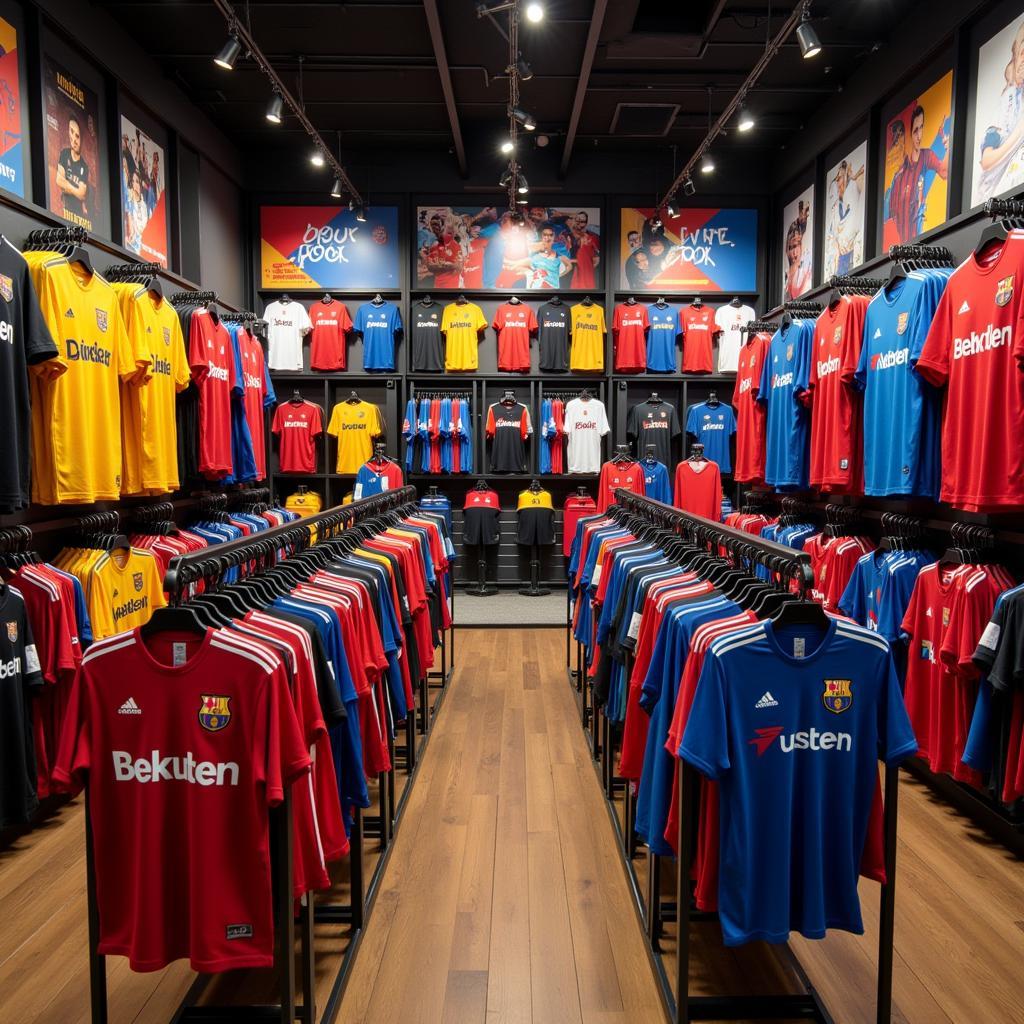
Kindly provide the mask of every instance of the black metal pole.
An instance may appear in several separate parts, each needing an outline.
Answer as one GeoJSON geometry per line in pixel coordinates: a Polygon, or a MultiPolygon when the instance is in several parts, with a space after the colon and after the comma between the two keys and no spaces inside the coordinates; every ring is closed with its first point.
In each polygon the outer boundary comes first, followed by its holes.
{"type": "Polygon", "coordinates": [[[886,879],[880,894],[879,941],[876,1016],[877,1024],[888,1024],[892,1015],[892,979],[894,948],[895,890],[897,843],[899,767],[887,764],[884,775],[884,855],[886,879]]]}

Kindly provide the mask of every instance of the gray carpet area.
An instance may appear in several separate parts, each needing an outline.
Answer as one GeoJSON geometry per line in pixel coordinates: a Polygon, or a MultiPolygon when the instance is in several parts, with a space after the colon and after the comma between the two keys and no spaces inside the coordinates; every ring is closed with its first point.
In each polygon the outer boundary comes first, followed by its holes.
{"type": "Polygon", "coordinates": [[[468,595],[462,591],[456,592],[455,605],[455,622],[457,626],[468,627],[500,626],[505,627],[564,627],[566,614],[566,594],[564,590],[553,590],[550,595],[542,597],[526,597],[513,590],[502,590],[499,594],[489,597],[480,597],[468,595]]]}

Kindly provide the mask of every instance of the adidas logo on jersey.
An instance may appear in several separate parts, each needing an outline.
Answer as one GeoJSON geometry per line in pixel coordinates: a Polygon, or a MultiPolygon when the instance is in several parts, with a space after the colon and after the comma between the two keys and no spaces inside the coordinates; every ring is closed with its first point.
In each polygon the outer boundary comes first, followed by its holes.
{"type": "Polygon", "coordinates": [[[953,360],[982,354],[995,349],[1010,345],[1012,341],[1012,328],[1009,324],[1000,328],[990,324],[980,332],[972,331],[969,337],[954,339],[953,348],[953,360]]]}
{"type": "Polygon", "coordinates": [[[74,318],[75,314],[73,308],[69,307],[64,314],[65,318],[74,318]]]}
{"type": "Polygon", "coordinates": [[[756,728],[756,738],[747,741],[749,745],[756,746],[758,757],[762,757],[778,738],[780,750],[784,753],[791,753],[796,750],[852,752],[852,735],[848,733],[839,733],[828,731],[820,731],[813,727],[809,730],[794,732],[784,736],[781,727],[756,728]]]}
{"type": "Polygon", "coordinates": [[[962,304],[958,311],[958,314],[962,314],[970,311],[970,306],[966,299],[965,299],[962,304]]]}
{"type": "Polygon", "coordinates": [[[872,335],[873,339],[877,339],[881,337],[882,333],[880,328],[876,328],[876,330],[873,336],[872,335]]]}
{"type": "Polygon", "coordinates": [[[159,750],[153,750],[150,758],[133,759],[131,753],[114,749],[112,753],[115,781],[126,782],[152,783],[177,780],[205,787],[209,786],[238,785],[240,770],[237,762],[222,762],[196,761],[191,752],[187,752],[184,758],[173,756],[162,756],[159,750]]]}
{"type": "Polygon", "coordinates": [[[120,707],[118,710],[118,715],[141,715],[142,711],[133,698],[129,697],[120,707]]]}
{"type": "Polygon", "coordinates": [[[762,697],[755,703],[755,709],[760,709],[778,706],[779,702],[773,698],[770,691],[766,691],[762,697]]]}

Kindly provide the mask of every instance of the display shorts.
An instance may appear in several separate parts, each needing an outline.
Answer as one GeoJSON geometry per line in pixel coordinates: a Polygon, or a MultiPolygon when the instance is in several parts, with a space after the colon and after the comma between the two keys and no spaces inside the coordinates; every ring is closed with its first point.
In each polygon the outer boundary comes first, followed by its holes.
{"type": "Polygon", "coordinates": [[[494,508],[486,507],[471,507],[464,510],[463,539],[463,544],[491,546],[499,543],[499,519],[500,511],[494,508]]]}
{"type": "Polygon", "coordinates": [[[532,545],[552,545],[555,541],[554,518],[554,510],[546,508],[526,508],[518,511],[518,531],[517,540],[519,544],[532,545]]]}

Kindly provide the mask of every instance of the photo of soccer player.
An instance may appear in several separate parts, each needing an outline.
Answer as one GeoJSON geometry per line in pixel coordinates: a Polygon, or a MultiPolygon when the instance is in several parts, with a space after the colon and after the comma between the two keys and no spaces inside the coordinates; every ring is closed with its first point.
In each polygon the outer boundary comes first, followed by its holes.
{"type": "Polygon", "coordinates": [[[567,289],[596,290],[603,287],[601,263],[600,209],[583,207],[555,208],[537,204],[510,209],[492,206],[482,207],[419,206],[417,210],[416,279],[418,286],[438,289],[503,290],[558,287],[567,289]]]}
{"type": "Polygon", "coordinates": [[[797,299],[812,287],[813,269],[813,222],[814,188],[813,184],[783,208],[783,269],[784,273],[782,301],[797,299]]]}
{"type": "Polygon", "coordinates": [[[156,262],[168,267],[167,212],[165,195],[164,148],[122,114],[120,160],[122,223],[124,245],[144,262],[156,262]]]}
{"type": "Polygon", "coordinates": [[[825,184],[826,190],[824,258],[822,279],[826,280],[836,274],[848,274],[852,268],[863,262],[865,218],[864,195],[866,179],[867,142],[863,141],[828,171],[825,184]]]}
{"type": "Polygon", "coordinates": [[[68,71],[48,56],[43,56],[46,129],[46,160],[49,210],[92,233],[99,223],[101,212],[102,181],[104,173],[98,136],[99,102],[97,95],[77,76],[68,71]]]}
{"type": "Polygon", "coordinates": [[[947,216],[949,150],[952,114],[952,71],[884,120],[883,233],[882,248],[909,242],[925,231],[944,222],[947,216]]]}
{"type": "Polygon", "coordinates": [[[977,205],[1024,184],[1024,15],[1020,15],[979,48],[975,96],[974,135],[971,169],[971,206],[977,205]]]}

